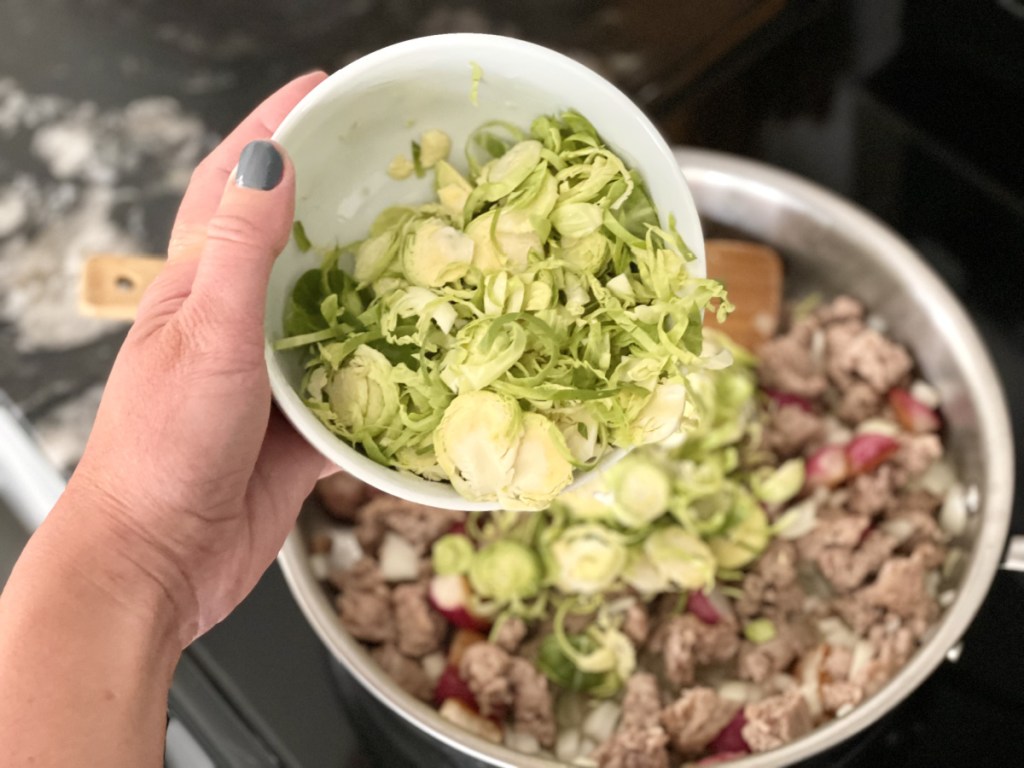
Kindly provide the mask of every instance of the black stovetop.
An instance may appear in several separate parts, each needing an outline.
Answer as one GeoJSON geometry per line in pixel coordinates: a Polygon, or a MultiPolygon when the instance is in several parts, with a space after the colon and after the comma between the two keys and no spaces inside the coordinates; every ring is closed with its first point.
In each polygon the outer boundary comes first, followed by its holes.
{"type": "MultiPolygon", "coordinates": [[[[692,82],[649,103],[652,115],[676,141],[753,156],[812,178],[865,205],[907,237],[945,278],[970,310],[991,351],[1009,397],[1016,435],[1024,429],[1024,315],[1015,280],[1024,232],[1020,56],[1024,34],[1019,2],[955,0],[938,4],[924,0],[849,2],[790,0],[782,14],[692,82]]],[[[396,36],[390,19],[400,11],[403,33],[417,34],[417,18],[435,6],[430,31],[479,25],[487,10],[466,16],[470,2],[357,2],[362,43],[345,34],[345,50],[331,49],[325,29],[314,38],[287,25],[311,25],[318,17],[340,28],[351,22],[337,3],[301,0],[265,23],[283,28],[270,46],[258,23],[247,19],[245,36],[233,36],[225,12],[205,17],[202,4],[173,4],[111,0],[5,0],[0,9],[0,78],[13,75],[25,88],[116,104],[150,93],[171,93],[221,133],[283,77],[317,65],[328,68],[396,36]],[[49,29],[47,47],[30,42],[49,29]]],[[[359,713],[348,712],[327,654],[301,615],[275,566],[236,612],[187,651],[170,704],[217,765],[370,768],[387,763],[360,741],[359,713]]],[[[1024,765],[1024,582],[1015,574],[1001,573],[966,637],[958,662],[944,665],[889,716],[848,744],[811,764],[845,766],[1024,765]]],[[[117,334],[95,346],[87,377],[100,378],[117,346],[117,334]]],[[[32,382],[0,377],[0,387],[31,394],[32,382]]],[[[167,222],[157,217],[150,248],[161,248],[167,222]]],[[[646,5],[610,1],[591,4],[643,12],[646,5]]],[[[1016,502],[1012,532],[1024,534],[1024,511],[1016,502]]],[[[5,331],[0,325],[0,354],[11,354],[5,331]]],[[[32,400],[29,417],[44,413],[47,404],[32,400]]],[[[257,17],[273,3],[253,5],[257,17]]],[[[24,358],[22,372],[41,362],[24,358]]],[[[577,2],[580,14],[599,12],[577,2]]],[[[8,167],[0,156],[0,181],[8,167]]]]}

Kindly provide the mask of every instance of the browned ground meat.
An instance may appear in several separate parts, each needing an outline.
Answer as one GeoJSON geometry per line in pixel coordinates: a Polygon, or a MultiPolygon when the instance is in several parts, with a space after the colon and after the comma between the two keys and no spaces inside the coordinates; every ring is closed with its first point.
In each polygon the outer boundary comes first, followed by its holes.
{"type": "Polygon", "coordinates": [[[348,570],[333,573],[330,580],[341,591],[334,601],[344,627],[355,637],[365,642],[376,643],[388,642],[395,637],[395,625],[390,590],[382,578],[376,562],[370,558],[363,558],[348,570]]]}
{"type": "Polygon", "coordinates": [[[371,651],[371,655],[384,671],[391,677],[405,690],[418,699],[425,701],[430,701],[433,694],[433,685],[420,664],[400,653],[394,645],[388,644],[376,648],[371,651]]]}
{"type": "Polygon", "coordinates": [[[493,643],[509,653],[516,653],[528,632],[527,622],[517,616],[504,619],[498,626],[496,633],[492,639],[493,643]]]}
{"type": "Polygon", "coordinates": [[[684,756],[692,756],[699,755],[711,741],[729,722],[741,706],[736,702],[720,698],[713,688],[696,687],[684,691],[678,699],[661,711],[661,722],[673,746],[684,756]]]}
{"type": "Polygon", "coordinates": [[[837,335],[829,339],[827,364],[830,376],[840,389],[844,389],[857,379],[866,382],[879,394],[883,394],[907,377],[913,366],[913,361],[903,346],[888,339],[874,329],[862,326],[857,332],[842,339],[837,335]]]}
{"type": "Polygon", "coordinates": [[[787,334],[768,341],[761,346],[759,352],[759,371],[761,384],[766,388],[800,396],[812,398],[821,395],[827,387],[827,381],[818,362],[811,353],[811,338],[813,331],[808,327],[796,327],[787,334]]]}
{"type": "Polygon", "coordinates": [[[814,315],[821,323],[828,324],[845,321],[862,320],[865,312],[863,304],[854,298],[845,295],[841,295],[836,297],[830,302],[824,304],[817,308],[814,315]]]}
{"type": "Polygon", "coordinates": [[[547,678],[525,659],[514,657],[511,661],[508,674],[513,690],[512,713],[515,730],[533,735],[543,747],[552,747],[555,741],[556,731],[552,697],[547,678]]]}
{"type": "Polygon", "coordinates": [[[401,584],[395,587],[392,593],[392,601],[396,630],[396,640],[398,648],[405,655],[417,658],[440,649],[446,633],[447,625],[443,617],[428,604],[426,583],[401,584]]]}
{"type": "Polygon", "coordinates": [[[623,633],[634,643],[639,647],[643,645],[649,635],[650,629],[650,623],[648,609],[643,603],[636,602],[627,609],[622,628],[623,633]]]}
{"type": "Polygon", "coordinates": [[[816,560],[821,572],[833,587],[840,592],[850,591],[860,586],[883,565],[894,550],[897,544],[896,540],[881,530],[870,530],[860,545],[853,549],[837,547],[825,550],[816,560]]]}
{"type": "Polygon", "coordinates": [[[857,476],[850,484],[850,491],[847,502],[848,510],[854,514],[871,517],[880,514],[894,505],[896,500],[896,490],[894,486],[892,467],[884,464],[873,472],[857,476]]]}
{"type": "Polygon", "coordinates": [[[465,512],[439,509],[410,502],[387,495],[380,495],[373,498],[361,508],[356,529],[357,538],[365,551],[375,554],[386,531],[391,529],[411,544],[418,554],[424,554],[435,540],[451,529],[454,524],[465,519],[465,512]]]}
{"type": "Polygon", "coordinates": [[[915,435],[901,434],[899,438],[900,448],[893,458],[894,462],[912,478],[920,475],[937,460],[943,456],[943,448],[940,438],[934,434],[919,434],[915,435]]]}
{"type": "Polygon", "coordinates": [[[745,706],[744,715],[747,721],[742,730],[742,736],[753,752],[762,752],[777,748],[798,738],[809,732],[813,726],[811,715],[803,696],[799,692],[794,691],[774,696],[745,706]]]}
{"type": "Polygon", "coordinates": [[[925,580],[926,571],[924,565],[917,557],[896,557],[882,564],[876,580],[858,593],[858,597],[870,604],[892,612],[904,619],[909,619],[926,613],[930,616],[936,612],[933,600],[927,590],[925,580]]]}
{"type": "Polygon", "coordinates": [[[339,472],[318,481],[315,488],[315,493],[326,511],[334,518],[343,522],[352,523],[357,520],[360,507],[369,499],[374,492],[372,488],[354,477],[344,472],[339,472]]]}
{"type": "Polygon", "coordinates": [[[636,672],[626,682],[624,695],[622,703],[622,714],[618,728],[625,729],[642,729],[658,725],[660,713],[662,708],[657,678],[653,674],[645,672],[636,672]]]}
{"type": "Polygon", "coordinates": [[[668,737],[663,728],[658,725],[646,728],[620,729],[591,755],[600,768],[669,768],[668,737]]]}
{"type": "Polygon", "coordinates": [[[880,413],[883,402],[881,395],[867,383],[857,381],[853,381],[847,386],[841,390],[835,408],[835,415],[845,423],[851,425],[855,425],[875,416],[880,413]]]}
{"type": "Polygon", "coordinates": [[[739,637],[734,623],[725,621],[712,625],[706,624],[691,614],[670,617],[664,625],[664,638],[662,650],[665,675],[669,682],[677,688],[693,684],[696,666],[728,661],[735,656],[739,645],[739,637]]]}
{"type": "Polygon", "coordinates": [[[824,435],[824,423],[821,417],[795,404],[785,404],[771,410],[764,437],[767,447],[784,458],[795,456],[821,441],[824,435]]]}
{"type": "Polygon", "coordinates": [[[511,665],[511,657],[506,651],[489,642],[479,642],[468,647],[463,654],[459,666],[459,675],[467,684],[476,699],[480,711],[485,717],[504,716],[513,698],[513,691],[509,673],[511,665]]]}

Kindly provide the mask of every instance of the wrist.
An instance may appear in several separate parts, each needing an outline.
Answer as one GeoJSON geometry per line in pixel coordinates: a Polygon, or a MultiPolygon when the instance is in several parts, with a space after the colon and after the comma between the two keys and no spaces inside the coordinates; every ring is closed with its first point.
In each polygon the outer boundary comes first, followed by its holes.
{"type": "Polygon", "coordinates": [[[196,600],[187,578],[157,543],[135,528],[116,500],[73,480],[34,538],[38,556],[49,559],[47,571],[106,612],[120,625],[159,640],[160,654],[173,656],[172,667],[180,653],[196,636],[196,600]]]}

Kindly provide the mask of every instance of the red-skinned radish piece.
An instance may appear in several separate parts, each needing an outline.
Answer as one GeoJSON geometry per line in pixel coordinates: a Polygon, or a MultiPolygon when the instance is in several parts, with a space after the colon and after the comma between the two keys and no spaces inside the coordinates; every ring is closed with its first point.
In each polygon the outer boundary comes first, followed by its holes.
{"type": "Polygon", "coordinates": [[[742,737],[742,730],[747,721],[742,707],[715,738],[708,744],[708,750],[715,755],[727,754],[734,755],[740,755],[750,753],[750,747],[742,737]]]}
{"type": "Polygon", "coordinates": [[[793,394],[772,389],[764,388],[764,393],[780,407],[792,405],[798,407],[805,412],[812,413],[814,410],[813,404],[809,399],[793,394]]]}
{"type": "Polygon", "coordinates": [[[461,574],[434,575],[429,582],[428,598],[432,606],[456,627],[475,630],[482,632],[488,630],[491,623],[489,619],[474,614],[470,607],[472,592],[467,579],[461,574]]]}
{"type": "Polygon", "coordinates": [[[899,441],[887,435],[866,433],[855,436],[847,445],[845,451],[850,475],[853,476],[870,472],[874,470],[899,450],[899,441]]]}
{"type": "Polygon", "coordinates": [[[846,480],[850,473],[845,446],[836,444],[828,444],[821,447],[806,460],[806,483],[808,487],[817,487],[834,488],[846,480]]]}
{"type": "Polygon", "coordinates": [[[434,698],[434,705],[439,708],[448,700],[453,699],[460,701],[475,712],[478,712],[478,705],[474,696],[467,684],[460,676],[456,666],[449,664],[442,673],[435,687],[434,698]]]}
{"type": "Polygon", "coordinates": [[[903,428],[912,433],[918,433],[937,432],[941,427],[941,419],[938,413],[933,409],[913,397],[907,390],[897,387],[889,391],[888,400],[898,421],[903,428]]]}
{"type": "Polygon", "coordinates": [[[721,616],[709,598],[701,590],[694,590],[689,593],[687,604],[687,610],[695,615],[702,622],[709,625],[715,625],[721,620],[721,616]]]}

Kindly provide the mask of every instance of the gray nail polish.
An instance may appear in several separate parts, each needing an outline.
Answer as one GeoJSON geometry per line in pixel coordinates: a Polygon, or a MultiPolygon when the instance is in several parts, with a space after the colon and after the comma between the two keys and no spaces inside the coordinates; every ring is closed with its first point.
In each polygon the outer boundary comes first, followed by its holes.
{"type": "Polygon", "coordinates": [[[284,164],[282,156],[275,146],[269,141],[256,140],[249,143],[243,150],[239,159],[236,175],[235,182],[239,187],[266,191],[274,188],[282,180],[284,169],[284,164]]]}

